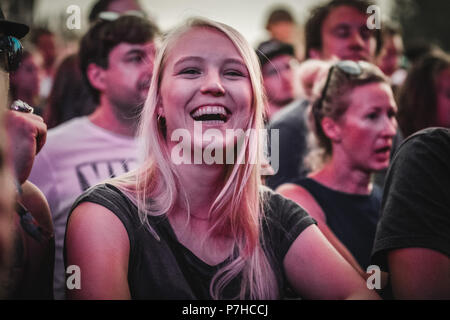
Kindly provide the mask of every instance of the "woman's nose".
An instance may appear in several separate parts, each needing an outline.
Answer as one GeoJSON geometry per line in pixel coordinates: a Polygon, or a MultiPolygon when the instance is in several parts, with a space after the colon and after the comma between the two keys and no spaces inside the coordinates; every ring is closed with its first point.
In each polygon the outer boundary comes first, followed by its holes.
{"type": "Polygon", "coordinates": [[[205,94],[211,94],[215,96],[219,96],[224,94],[225,93],[225,89],[222,83],[220,75],[216,73],[209,73],[205,78],[204,82],[201,87],[200,91],[205,94]]]}
{"type": "Polygon", "coordinates": [[[362,50],[364,47],[364,41],[361,35],[358,31],[354,31],[351,35],[350,40],[350,46],[355,50],[362,50]]]}
{"type": "Polygon", "coordinates": [[[395,118],[392,118],[386,117],[384,128],[383,132],[386,136],[393,137],[396,135],[397,131],[397,122],[395,118]]]}

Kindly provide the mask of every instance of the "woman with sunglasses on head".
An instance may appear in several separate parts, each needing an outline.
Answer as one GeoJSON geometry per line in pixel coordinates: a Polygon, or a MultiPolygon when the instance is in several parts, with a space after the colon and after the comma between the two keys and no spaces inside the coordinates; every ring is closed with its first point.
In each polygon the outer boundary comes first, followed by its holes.
{"type": "Polygon", "coordinates": [[[68,297],[78,299],[275,299],[284,298],[285,290],[289,285],[302,296],[310,299],[379,298],[373,291],[368,290],[364,281],[324,238],[306,212],[294,203],[262,187],[260,177],[262,153],[258,134],[241,134],[244,130],[262,130],[264,101],[260,69],[256,55],[251,47],[237,31],[226,25],[204,19],[193,19],[167,35],[155,61],[152,83],[142,114],[140,132],[143,145],[143,161],[139,169],[90,189],[77,200],[68,222],[65,245],[66,265],[77,265],[82,272],[81,289],[68,291],[68,297]],[[189,150],[199,149],[204,155],[213,145],[217,162],[208,163],[204,158],[193,163],[190,151],[183,154],[182,162],[177,161],[180,144],[189,150]],[[223,164],[219,155],[231,150],[237,151],[223,164]],[[214,141],[205,144],[207,132],[215,132],[214,141]],[[173,138],[181,131],[186,134],[182,141],[173,138]],[[228,130],[241,133],[236,136],[224,136],[228,130]]]}
{"type": "Polygon", "coordinates": [[[367,277],[364,270],[370,265],[370,256],[381,204],[381,192],[371,181],[374,172],[388,167],[392,142],[397,126],[395,115],[397,109],[389,82],[378,68],[366,62],[341,61],[331,67],[326,78],[325,85],[321,85],[320,97],[313,103],[310,112],[310,124],[315,143],[306,160],[313,170],[306,178],[299,179],[293,183],[280,186],[277,191],[300,204],[317,220],[319,228],[330,242],[360,274],[367,277]]]}

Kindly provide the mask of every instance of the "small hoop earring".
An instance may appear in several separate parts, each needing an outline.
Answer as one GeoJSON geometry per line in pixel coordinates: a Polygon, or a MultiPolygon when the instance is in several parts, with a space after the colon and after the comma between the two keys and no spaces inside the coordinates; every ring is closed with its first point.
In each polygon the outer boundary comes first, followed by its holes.
{"type": "Polygon", "coordinates": [[[165,117],[164,117],[159,114],[158,113],[157,120],[158,124],[159,124],[163,126],[165,126],[165,117]]]}
{"type": "Polygon", "coordinates": [[[162,133],[165,138],[166,135],[166,121],[165,117],[164,117],[159,114],[157,116],[157,123],[159,130],[161,130],[162,133]]]}

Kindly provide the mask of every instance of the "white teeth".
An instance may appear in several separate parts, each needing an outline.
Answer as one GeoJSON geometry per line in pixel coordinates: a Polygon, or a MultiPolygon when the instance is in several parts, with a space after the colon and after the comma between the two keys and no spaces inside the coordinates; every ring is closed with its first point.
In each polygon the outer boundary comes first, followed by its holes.
{"type": "Polygon", "coordinates": [[[201,122],[204,124],[209,124],[214,125],[226,123],[224,121],[220,120],[209,120],[201,122]]]}
{"type": "Polygon", "coordinates": [[[191,115],[194,117],[198,117],[207,114],[220,114],[226,116],[227,114],[226,110],[224,107],[220,106],[203,106],[199,108],[191,115]]]}

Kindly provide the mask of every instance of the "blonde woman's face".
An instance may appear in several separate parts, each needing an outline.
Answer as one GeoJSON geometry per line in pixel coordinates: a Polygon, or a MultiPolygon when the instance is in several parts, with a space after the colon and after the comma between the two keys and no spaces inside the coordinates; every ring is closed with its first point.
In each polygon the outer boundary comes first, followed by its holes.
{"type": "Polygon", "coordinates": [[[160,88],[161,102],[157,110],[159,114],[165,117],[167,129],[167,139],[170,145],[171,136],[176,130],[182,128],[187,130],[191,135],[193,144],[198,146],[199,140],[203,149],[212,143],[197,139],[204,134],[206,130],[211,129],[222,134],[223,139],[215,139],[214,144],[224,147],[234,142],[234,138],[227,139],[226,130],[246,129],[251,115],[251,109],[253,97],[252,87],[248,70],[243,59],[230,39],[216,29],[196,27],[181,36],[168,54],[160,88]],[[201,130],[193,130],[201,125],[201,130]]]}
{"type": "Polygon", "coordinates": [[[339,143],[340,147],[350,158],[353,166],[368,171],[375,171],[388,168],[393,139],[396,133],[397,125],[395,117],[397,109],[391,88],[387,83],[372,83],[361,86],[355,88],[350,96],[351,103],[347,110],[338,121],[341,139],[339,143]]]}

